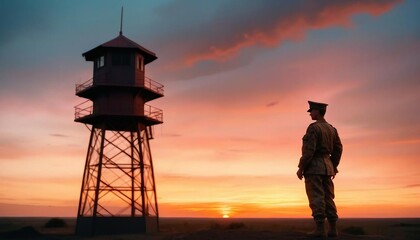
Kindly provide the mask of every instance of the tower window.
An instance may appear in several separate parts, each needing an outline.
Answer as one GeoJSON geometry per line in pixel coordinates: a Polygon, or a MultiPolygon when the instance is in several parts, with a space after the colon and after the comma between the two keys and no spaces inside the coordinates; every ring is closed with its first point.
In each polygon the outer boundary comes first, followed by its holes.
{"type": "Polygon", "coordinates": [[[105,58],[103,55],[101,56],[100,57],[96,59],[96,64],[97,68],[100,68],[104,66],[105,64],[105,58]]]}
{"type": "Polygon", "coordinates": [[[112,60],[112,64],[115,66],[125,66],[130,65],[130,54],[128,53],[119,53],[115,52],[117,53],[113,53],[112,60]]]}
{"type": "Polygon", "coordinates": [[[140,71],[144,71],[144,61],[142,57],[140,56],[139,55],[136,59],[136,68],[140,70],[140,71]]]}

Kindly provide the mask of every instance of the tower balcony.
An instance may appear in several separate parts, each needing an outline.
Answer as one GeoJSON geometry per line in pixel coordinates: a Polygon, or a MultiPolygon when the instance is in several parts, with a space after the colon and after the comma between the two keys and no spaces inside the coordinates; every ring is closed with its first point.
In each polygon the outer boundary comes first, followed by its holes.
{"type": "Polygon", "coordinates": [[[76,93],[76,94],[92,86],[93,86],[93,78],[91,78],[85,82],[80,84],[76,84],[76,89],[75,87],[76,93]]]}
{"type": "Polygon", "coordinates": [[[89,100],[87,100],[75,106],[75,119],[74,121],[88,124],[107,123],[111,122],[116,123],[121,126],[117,128],[123,128],[122,124],[126,123],[130,125],[130,127],[132,123],[141,123],[148,126],[159,124],[163,123],[163,112],[161,109],[151,106],[147,104],[144,104],[142,112],[126,111],[106,111],[95,112],[94,110],[93,103],[89,100]]]}
{"type": "Polygon", "coordinates": [[[75,109],[75,120],[88,116],[93,114],[93,104],[91,101],[87,100],[79,104],[74,107],[75,109]]]}
{"type": "Polygon", "coordinates": [[[152,80],[151,78],[145,77],[144,80],[144,84],[138,84],[134,83],[128,84],[121,83],[118,84],[106,82],[100,82],[94,83],[93,78],[90,79],[85,82],[80,84],[76,84],[75,91],[77,96],[88,98],[94,95],[99,91],[103,91],[105,89],[113,88],[117,87],[135,90],[135,91],[139,89],[144,90],[144,93],[142,94],[145,98],[148,101],[164,96],[164,86],[156,81],[152,80]]]}

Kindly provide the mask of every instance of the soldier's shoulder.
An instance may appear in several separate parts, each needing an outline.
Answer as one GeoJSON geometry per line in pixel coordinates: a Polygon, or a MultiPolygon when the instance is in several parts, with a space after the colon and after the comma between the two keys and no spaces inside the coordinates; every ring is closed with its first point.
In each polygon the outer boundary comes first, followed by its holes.
{"type": "Polygon", "coordinates": [[[329,124],[329,125],[336,135],[338,135],[338,130],[331,124],[329,124]]]}
{"type": "Polygon", "coordinates": [[[314,122],[310,124],[309,124],[308,128],[309,127],[313,126],[317,124],[317,122],[314,122]]]}
{"type": "Polygon", "coordinates": [[[328,123],[329,126],[335,130],[337,129],[332,125],[333,124],[328,123]]]}
{"type": "Polygon", "coordinates": [[[310,132],[318,131],[316,130],[320,127],[317,127],[317,122],[313,122],[315,123],[311,123],[307,128],[307,132],[309,133],[310,132]]]}

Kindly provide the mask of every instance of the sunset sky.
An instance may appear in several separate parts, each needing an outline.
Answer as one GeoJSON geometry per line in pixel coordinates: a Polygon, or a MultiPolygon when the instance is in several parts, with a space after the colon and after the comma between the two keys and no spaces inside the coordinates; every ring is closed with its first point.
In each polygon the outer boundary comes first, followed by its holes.
{"type": "Polygon", "coordinates": [[[160,216],[217,217],[311,217],[303,184],[295,175],[301,152],[301,140],[311,120],[307,112],[307,100],[329,103],[326,119],[337,128],[344,146],[343,156],[335,182],[337,204],[340,217],[420,217],[420,1],[416,0],[318,0],[259,1],[247,0],[164,0],[154,1],[92,0],[32,1],[0,0],[0,216],[76,216],[86,152],[90,131],[82,124],[74,122],[74,106],[85,100],[75,96],[75,84],[84,82],[92,77],[92,63],[84,60],[83,53],[118,36],[120,24],[120,8],[124,6],[123,35],[156,53],[158,59],[146,66],[146,75],[164,85],[165,97],[149,103],[164,110],[164,124],[155,127],[155,138],[151,142],[156,178],[160,216]]]}

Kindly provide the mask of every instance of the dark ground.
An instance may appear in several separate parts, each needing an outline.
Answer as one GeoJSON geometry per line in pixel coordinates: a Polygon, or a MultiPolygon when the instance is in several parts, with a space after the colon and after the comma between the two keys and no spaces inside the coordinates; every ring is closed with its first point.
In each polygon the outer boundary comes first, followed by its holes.
{"type": "MultiPolygon", "coordinates": [[[[187,218],[160,218],[160,233],[144,234],[114,235],[89,237],[78,237],[73,234],[75,223],[75,218],[62,218],[68,226],[56,228],[45,228],[44,226],[51,218],[0,218],[0,239],[23,239],[46,240],[75,240],[79,239],[94,240],[132,240],[136,239],[141,240],[272,240],[276,239],[291,240],[300,240],[307,239],[305,232],[312,230],[313,224],[312,220],[308,219],[209,219],[187,218]]],[[[343,240],[420,240],[420,218],[415,219],[340,219],[338,226],[340,235],[338,239],[343,240]]]]}

